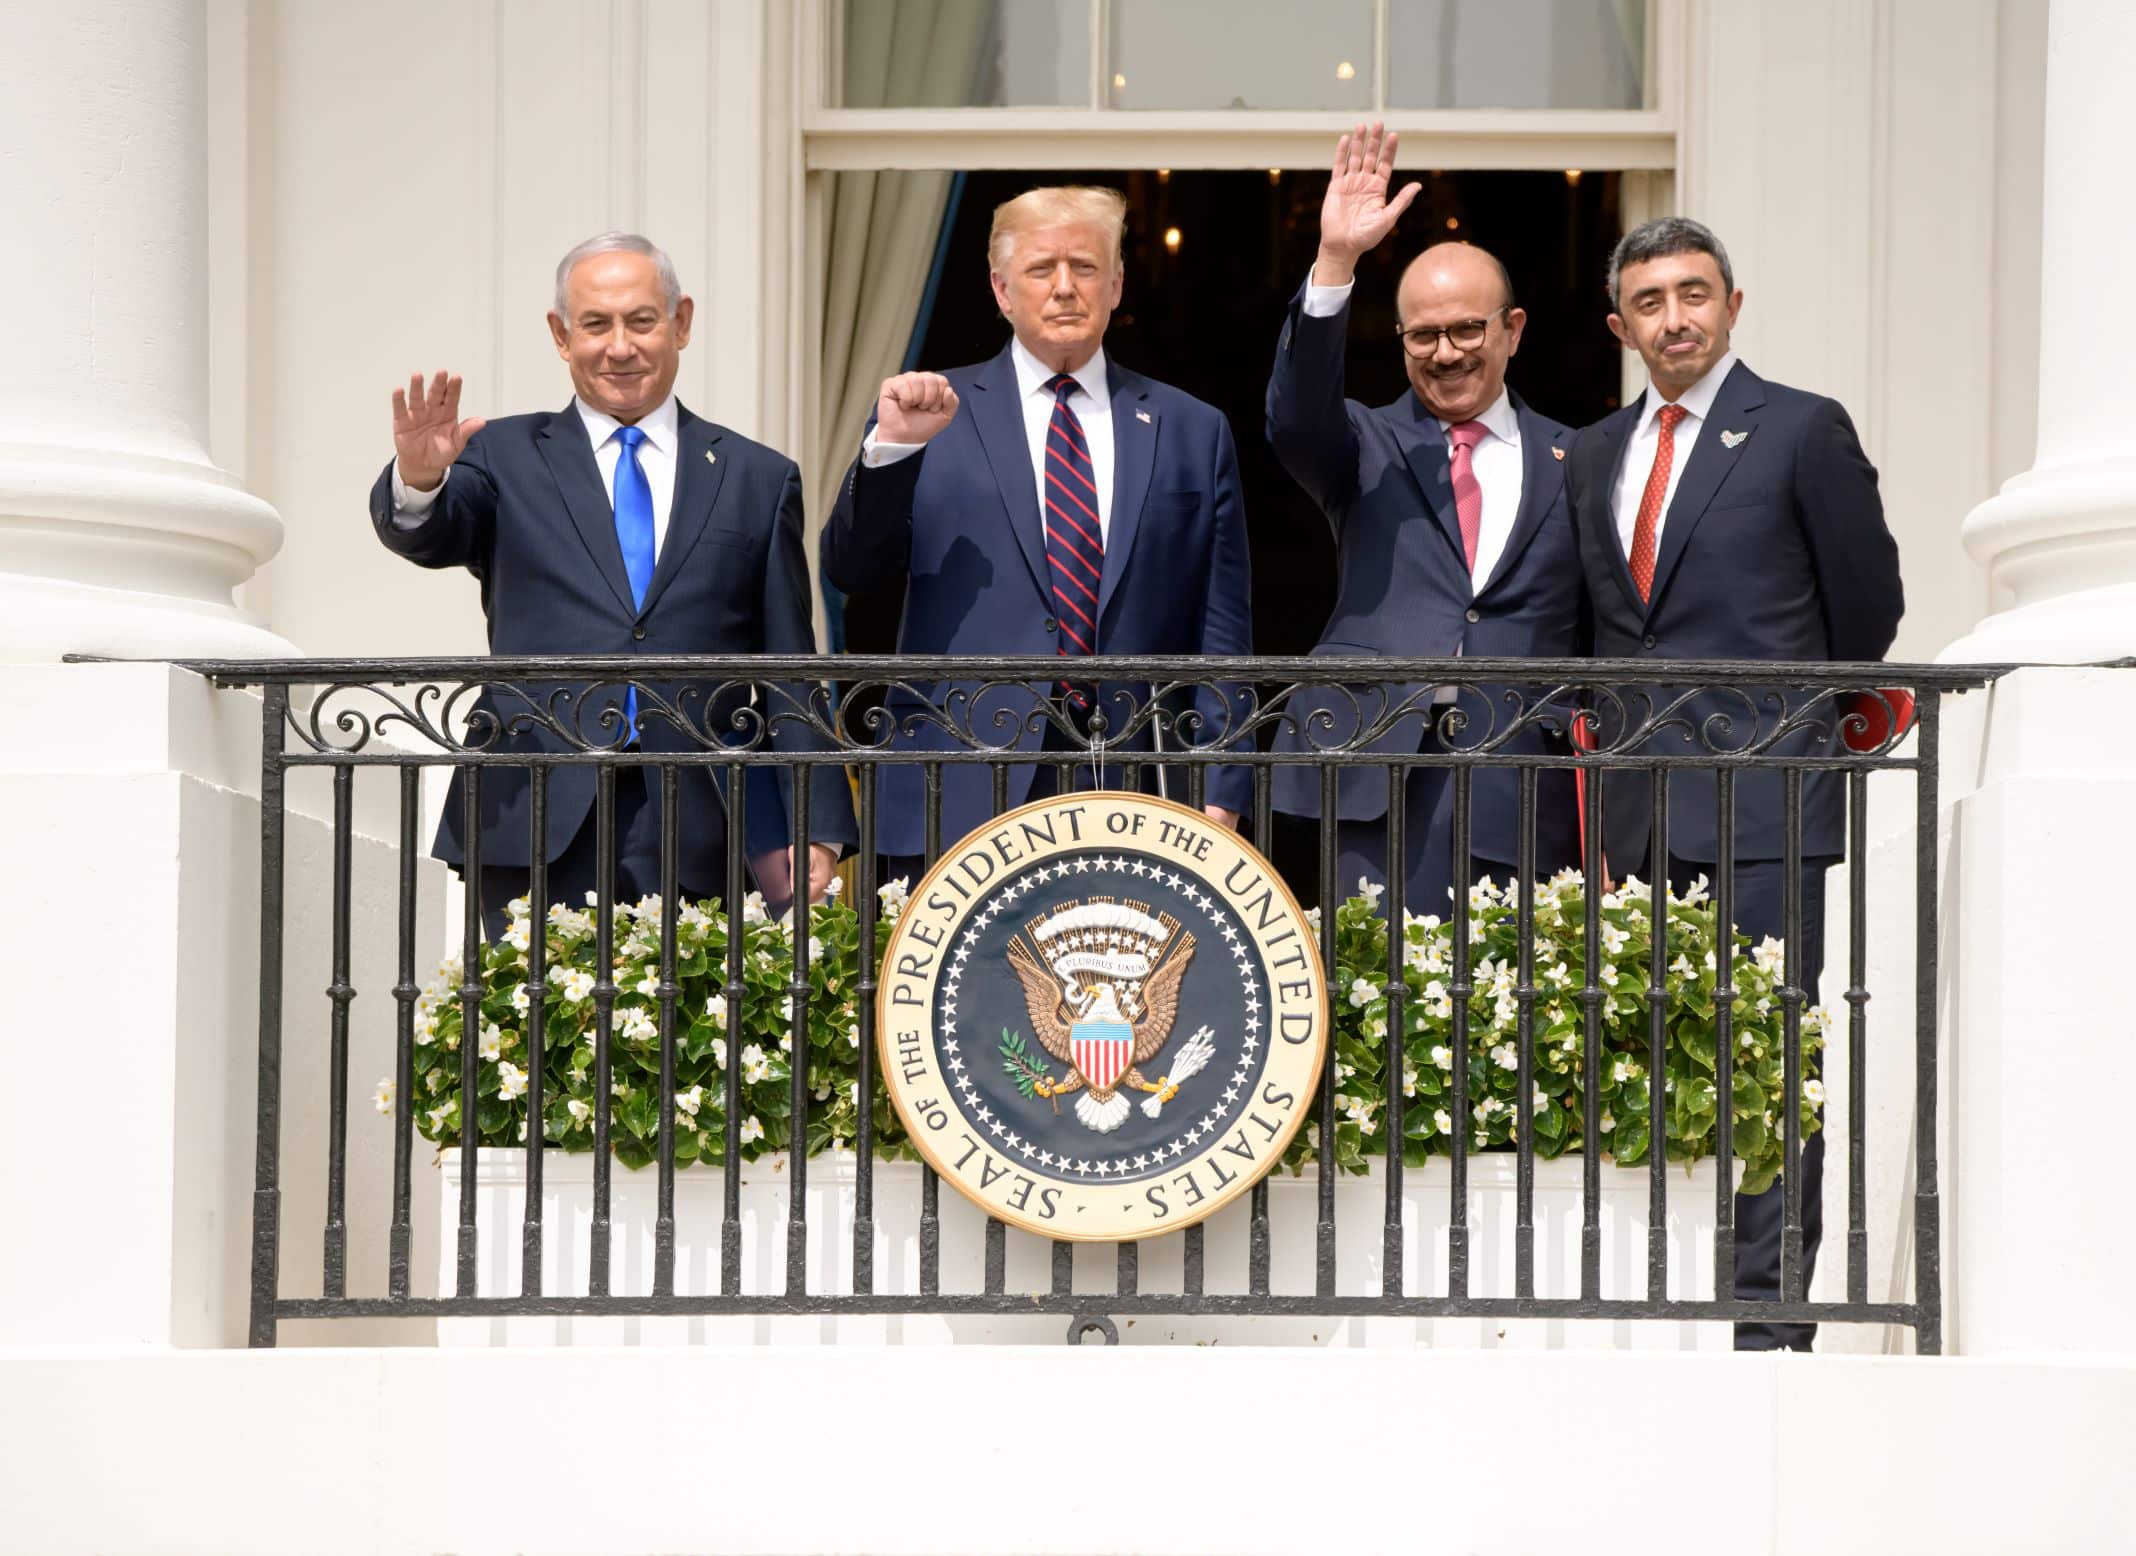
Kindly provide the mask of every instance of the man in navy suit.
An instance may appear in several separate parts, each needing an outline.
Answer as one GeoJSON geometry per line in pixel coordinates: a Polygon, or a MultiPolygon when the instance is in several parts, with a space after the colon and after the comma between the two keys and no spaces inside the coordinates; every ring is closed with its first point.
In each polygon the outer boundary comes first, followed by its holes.
{"type": "MultiPolygon", "coordinates": [[[[1645,361],[1652,385],[1638,400],[1578,435],[1569,459],[1574,519],[1595,617],[1595,654],[1609,659],[1875,662],[1889,649],[1904,609],[1897,548],[1885,524],[1874,472],[1842,407],[1831,399],[1764,381],[1729,349],[1742,301],[1725,250],[1710,230],[1683,218],[1661,218],[1626,234],[1612,256],[1610,329],[1645,361]]],[[[1652,860],[1652,793],[1646,772],[1609,772],[1602,780],[1607,862],[1617,875],[1663,870],[1679,888],[1717,868],[1718,785],[1711,769],[1676,773],[1668,782],[1666,860],[1652,860]]],[[[1809,707],[1805,694],[1755,687],[1691,696],[1646,748],[1659,755],[1697,755],[1699,731],[1727,731],[1715,743],[1728,750],[1768,740],[1784,710],[1811,726],[1768,747],[1779,756],[1841,755],[1830,703],[1809,707]]],[[[1739,770],[1733,803],[1734,919],[1753,942],[1785,935],[1786,814],[1780,772],[1739,770]]],[[[1799,974],[1807,1002],[1816,1002],[1823,955],[1825,872],[1844,856],[1845,793],[1840,773],[1808,771],[1801,782],[1799,974]]],[[[1737,1201],[1736,1294],[1772,1301],[1780,1292],[1783,1187],[1737,1201]]],[[[1805,1289],[1821,1242],[1822,1131],[1802,1150],[1800,1194],[1805,1289]]],[[[1738,1325],[1737,1347],[1809,1349],[1814,1325],[1738,1325]]],[[[1598,733],[1605,745],[1616,737],[1612,708],[1598,733]]],[[[1679,694],[1653,687],[1657,708],[1679,694]]]]}
{"type": "MultiPolygon", "coordinates": [[[[1321,217],[1321,242],[1310,277],[1289,308],[1267,392],[1267,434],[1280,460],[1328,516],[1338,542],[1339,598],[1314,655],[1437,657],[1571,656],[1583,651],[1581,579],[1566,503],[1563,462],[1572,432],[1529,407],[1504,384],[1526,321],[1501,262],[1480,248],[1453,242],[1427,248],[1404,271],[1396,297],[1409,393],[1373,409],[1343,398],[1347,312],[1356,260],[1386,238],[1420,187],[1413,183],[1387,200],[1398,136],[1363,125],[1340,141],[1321,217]]],[[[1275,746],[1280,753],[1346,745],[1397,708],[1410,708],[1363,747],[1392,755],[1475,746],[1507,721],[1508,688],[1386,684],[1300,693],[1275,746]]],[[[1454,861],[1451,769],[1410,767],[1404,782],[1402,879],[1410,910],[1444,913],[1451,887],[1485,874],[1514,879],[1519,859],[1518,774],[1505,767],[1474,772],[1469,861],[1454,861]]],[[[1336,780],[1339,894],[1388,879],[1388,769],[1350,766],[1336,780]]],[[[1572,774],[1562,768],[1537,774],[1534,868],[1542,876],[1577,861],[1578,836],[1572,774]]],[[[1283,813],[1320,817],[1320,773],[1315,767],[1279,766],[1273,796],[1283,813]]],[[[1567,754],[1564,717],[1521,731],[1498,749],[1567,754]]]]}
{"type": "MultiPolygon", "coordinates": [[[[1107,756],[1155,748],[1150,727],[1118,739],[1130,711],[1149,702],[1150,685],[1093,686],[1074,677],[1069,662],[1090,655],[1243,655],[1251,652],[1246,528],[1231,430],[1216,409],[1108,359],[1102,338],[1122,295],[1124,199],[1111,189],[1037,188],[997,209],[988,242],[992,290],[1013,338],[991,361],[945,373],[917,372],[889,378],[823,535],[825,576],[850,594],[906,583],[899,647],[902,654],[1049,655],[1063,660],[1062,682],[979,691],[969,682],[894,689],[885,704],[897,750],[958,749],[943,720],[982,742],[1061,759],[1008,767],[1005,798],[1011,806],[1055,792],[1061,766],[1074,759],[1072,784],[1118,783],[1121,769],[1092,755],[1094,737],[1107,735],[1107,756]],[[1057,694],[1065,718],[1043,717],[1039,698],[1057,694]]],[[[918,764],[890,764],[880,770],[880,848],[890,872],[912,874],[925,854],[923,775],[918,764]]],[[[985,765],[943,765],[940,832],[945,845],[993,814],[993,788],[985,765]]],[[[1164,743],[1218,746],[1239,716],[1235,691],[1209,688],[1169,700],[1176,723],[1164,743]]],[[[1250,799],[1250,775],[1235,766],[1210,769],[1203,797],[1211,820],[1232,827],[1250,799]]],[[[1187,798],[1176,767],[1166,779],[1173,799],[1187,798]]]]}
{"type": "MultiPolygon", "coordinates": [[[[487,421],[459,418],[461,379],[442,373],[393,394],[395,458],[378,477],[369,501],[376,532],[388,548],[423,567],[465,567],[479,579],[492,653],[522,655],[814,653],[811,599],[801,535],[801,491],[795,462],[682,408],[672,389],[694,312],[665,254],[638,235],[609,233],[577,246],[559,264],[550,330],[576,391],[563,410],[487,421]]],[[[620,680],[599,686],[538,684],[482,692],[470,732],[494,751],[558,751],[589,743],[658,751],[691,751],[767,714],[778,749],[813,747],[784,700],[807,695],[786,687],[752,711],[746,689],[620,680]]],[[[533,856],[530,777],[524,768],[491,767],[480,780],[480,892],[489,933],[501,933],[508,901],[527,892],[533,856]]],[[[595,769],[560,764],[548,777],[543,849],[551,901],[575,902],[596,883],[595,769]]],[[[727,877],[723,775],[685,766],[677,777],[678,882],[687,898],[722,894],[727,877]]],[[[625,765],[616,778],[614,839],[617,888],[626,898],[658,892],[662,803],[657,770],[625,765]]],[[[745,794],[746,849],[774,907],[792,898],[788,781],[753,766],[745,794]]],[[[835,767],[813,768],[809,886],[820,896],[854,827],[842,773],[835,767]]],[[[455,776],[433,852],[465,873],[464,770],[455,776]]]]}

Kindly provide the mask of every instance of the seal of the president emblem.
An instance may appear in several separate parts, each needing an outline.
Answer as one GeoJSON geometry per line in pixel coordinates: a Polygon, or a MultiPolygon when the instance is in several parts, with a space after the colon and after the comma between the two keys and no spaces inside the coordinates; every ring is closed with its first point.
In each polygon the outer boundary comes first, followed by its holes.
{"type": "Polygon", "coordinates": [[[915,889],[886,946],[878,996],[880,1063],[901,1121],[929,1164],[990,1215],[1049,1238],[1108,1241],[1158,1236],[1204,1219],[1243,1193],[1276,1163],[1309,1112],[1329,1033],[1329,996],[1312,929],[1272,866],[1243,839],[1184,806],[1138,794],[1095,791],[1035,803],[1004,814],[947,849],[915,889]]]}

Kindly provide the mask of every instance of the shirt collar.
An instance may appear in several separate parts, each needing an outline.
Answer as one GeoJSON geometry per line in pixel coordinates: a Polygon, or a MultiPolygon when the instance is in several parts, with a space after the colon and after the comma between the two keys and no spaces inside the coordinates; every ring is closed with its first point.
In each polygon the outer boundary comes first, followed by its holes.
{"type": "MultiPolygon", "coordinates": [[[[637,423],[645,433],[647,442],[662,454],[672,458],[676,451],[679,433],[678,403],[672,391],[661,404],[637,423]]],[[[593,448],[597,450],[609,442],[622,424],[608,414],[590,406],[581,398],[574,395],[574,404],[593,448]]]]}
{"type": "MultiPolygon", "coordinates": [[[[1702,423],[1708,416],[1721,387],[1739,359],[1731,349],[1674,402],[1692,419],[1702,423]]],[[[1650,389],[1645,395],[1637,431],[1642,434],[1657,418],[1664,401],[1650,389]]]]}
{"type": "MultiPolygon", "coordinates": [[[[1516,448],[1520,445],[1518,417],[1510,401],[1510,391],[1502,388],[1500,395],[1489,408],[1473,419],[1482,424],[1489,433],[1516,448]]],[[[1454,424],[1435,417],[1443,436],[1454,424]]]]}
{"type": "MultiPolygon", "coordinates": [[[[1056,374],[1056,370],[1043,363],[1017,339],[1012,337],[1011,352],[1021,398],[1027,398],[1037,393],[1049,393],[1044,387],[1056,374]]],[[[1101,345],[1073,376],[1093,406],[1109,407],[1109,389],[1104,352],[1101,345]]],[[[1079,415],[1087,414],[1088,407],[1080,407],[1071,402],[1071,409],[1077,409],[1079,415]]]]}

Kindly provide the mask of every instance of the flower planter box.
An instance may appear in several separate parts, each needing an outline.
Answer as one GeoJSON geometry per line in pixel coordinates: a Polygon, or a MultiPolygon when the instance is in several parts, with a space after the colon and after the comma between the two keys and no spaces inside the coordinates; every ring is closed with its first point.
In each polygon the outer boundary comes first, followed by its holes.
{"type": "MultiPolygon", "coordinates": [[[[923,1315],[843,1317],[529,1317],[441,1320],[439,1342],[448,1346],[730,1343],[1060,1343],[1066,1326],[1058,1315],[961,1317],[923,1315]]],[[[1727,1350],[1728,1325],[1603,1321],[1289,1317],[1141,1317],[1119,1320],[1123,1342],[1727,1350]]],[[[544,1161],[544,1294],[584,1294],[592,1208],[592,1156],[549,1151],[544,1161]]],[[[1515,1158],[1490,1152],[1469,1160],[1470,1292],[1476,1297],[1513,1295],[1515,1158]]],[[[517,1151],[483,1151],[477,1171],[480,1295],[518,1294],[525,1190],[524,1155],[517,1151]]],[[[791,1183],[787,1158],[778,1153],[741,1168],[741,1287],[747,1294],[782,1292],[791,1183]]],[[[807,1161],[809,1290],[851,1290],[855,1157],[835,1152],[807,1161]]],[[[1578,1294],[1582,1163],[1577,1157],[1535,1163],[1536,1291],[1544,1297],[1578,1294]]],[[[1688,1174],[1678,1166],[1668,1172],[1669,1294],[1683,1299],[1711,1297],[1715,1166],[1710,1158],[1688,1174]]],[[[1648,1173],[1604,1165],[1601,1202],[1603,1296],[1640,1297],[1646,1289],[1648,1173]]],[[[1375,1158],[1370,1174],[1337,1179],[1337,1291],[1347,1297],[1381,1292],[1385,1165],[1375,1158]]],[[[917,1293],[920,1167],[880,1162],[875,1171],[875,1291],[917,1293]]],[[[691,1166],[676,1173],[677,1293],[717,1292],[724,1178],[720,1169],[691,1166]]],[[[1405,1174],[1406,1293],[1445,1292],[1450,1164],[1437,1159],[1405,1174]]],[[[612,1177],[611,1291],[621,1295],[651,1291],[657,1173],[616,1167],[612,1177]]],[[[1270,1176],[1271,1285],[1277,1295],[1312,1293],[1318,1180],[1270,1176]]],[[[941,1194],[941,1290],[954,1293],[983,1289],[985,1219],[975,1207],[949,1191],[941,1194]]],[[[1211,1293],[1246,1291],[1250,1211],[1243,1201],[1205,1224],[1205,1287],[1211,1293]]],[[[1015,1292],[1050,1288],[1051,1244],[1010,1229],[1006,1242],[1006,1289],[1015,1292]]],[[[1139,1289],[1176,1293],[1182,1287],[1184,1236],[1177,1233],[1139,1245],[1139,1289]]],[[[441,1296],[453,1292],[460,1169],[457,1150],[441,1152],[441,1296]]],[[[1074,1249],[1074,1288],[1103,1313],[1117,1273],[1113,1248],[1088,1244],[1074,1249]]]]}

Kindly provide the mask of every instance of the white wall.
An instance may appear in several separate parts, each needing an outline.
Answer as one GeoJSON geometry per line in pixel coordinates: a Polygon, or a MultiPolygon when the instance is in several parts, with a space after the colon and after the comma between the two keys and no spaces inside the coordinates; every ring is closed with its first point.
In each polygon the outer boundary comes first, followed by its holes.
{"type": "Polygon", "coordinates": [[[1679,209],[1712,225],[1727,246],[1746,299],[1736,345],[1765,376],[1837,397],[1848,407],[1880,472],[1888,519],[1900,543],[1909,607],[1891,658],[1925,660],[1968,629],[1986,609],[1985,577],[1958,546],[1963,515],[2029,461],[2036,414],[2039,172],[2046,6],[2033,0],[1829,0],[1781,6],[1754,0],[1709,0],[1687,7],[1686,110],[1677,188],[1679,209]]]}

